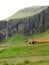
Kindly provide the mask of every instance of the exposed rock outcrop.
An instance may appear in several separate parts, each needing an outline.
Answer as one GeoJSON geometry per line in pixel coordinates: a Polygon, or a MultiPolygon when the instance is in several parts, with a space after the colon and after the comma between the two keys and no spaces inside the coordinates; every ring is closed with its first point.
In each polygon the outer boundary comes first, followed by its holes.
{"type": "MultiPolygon", "coordinates": [[[[5,35],[5,38],[7,38],[8,36],[11,36],[13,33],[19,32],[19,33],[24,33],[26,35],[34,34],[34,33],[41,33],[49,29],[49,7],[44,10],[42,10],[40,13],[36,14],[34,16],[29,16],[29,17],[21,18],[21,19],[12,19],[8,21],[0,21],[0,33],[1,33],[5,35]],[[8,23],[8,26],[7,23],[8,23]],[[3,32],[4,31],[4,32],[3,32]],[[6,37],[7,36],[7,37],[6,37]]],[[[2,38],[2,37],[1,38],[2,38]]]]}

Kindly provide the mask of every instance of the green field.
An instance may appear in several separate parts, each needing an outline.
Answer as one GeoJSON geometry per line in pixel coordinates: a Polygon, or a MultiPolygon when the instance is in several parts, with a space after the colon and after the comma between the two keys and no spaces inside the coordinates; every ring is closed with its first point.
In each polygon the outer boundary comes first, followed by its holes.
{"type": "Polygon", "coordinates": [[[49,65],[49,43],[35,43],[35,44],[29,44],[26,41],[29,40],[30,38],[38,38],[38,39],[49,39],[49,30],[48,31],[41,34],[33,34],[29,36],[25,36],[22,34],[17,33],[17,34],[14,34],[6,40],[4,42],[2,42],[2,44],[0,44],[0,65],[4,65],[4,63],[5,63],[5,65],[6,65],[6,62],[9,63],[9,65],[13,64],[13,65],[16,65],[17,64],[17,65],[49,65]],[[24,63],[25,60],[29,60],[29,64],[26,64],[24,63]],[[8,59],[10,59],[8,60],[8,59]],[[5,62],[5,61],[7,61],[5,62]]]}

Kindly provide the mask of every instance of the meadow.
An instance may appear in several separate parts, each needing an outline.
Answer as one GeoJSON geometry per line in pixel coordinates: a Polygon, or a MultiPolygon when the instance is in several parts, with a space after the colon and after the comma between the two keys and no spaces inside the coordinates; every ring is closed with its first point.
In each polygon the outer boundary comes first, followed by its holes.
{"type": "Polygon", "coordinates": [[[33,34],[29,36],[26,36],[22,34],[16,33],[18,34],[14,34],[6,40],[3,40],[5,41],[1,43],[0,46],[0,65],[49,65],[49,43],[38,43],[32,44],[28,44],[26,41],[32,38],[33,39],[38,39],[36,38],[41,39],[49,39],[49,29],[48,31],[41,34],[33,34]]]}

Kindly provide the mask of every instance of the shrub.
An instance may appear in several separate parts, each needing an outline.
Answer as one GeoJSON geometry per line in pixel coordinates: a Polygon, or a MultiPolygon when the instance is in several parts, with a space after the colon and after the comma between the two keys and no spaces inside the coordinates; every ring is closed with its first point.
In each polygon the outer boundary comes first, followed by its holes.
{"type": "Polygon", "coordinates": [[[5,61],[3,65],[10,65],[5,61]]]}
{"type": "Polygon", "coordinates": [[[25,60],[24,62],[25,64],[29,64],[31,62],[29,60],[25,60]]]}

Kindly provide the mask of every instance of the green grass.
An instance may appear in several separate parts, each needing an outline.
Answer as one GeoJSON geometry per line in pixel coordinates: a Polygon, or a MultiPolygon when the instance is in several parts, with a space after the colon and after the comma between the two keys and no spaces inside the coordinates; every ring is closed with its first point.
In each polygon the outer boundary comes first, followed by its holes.
{"type": "Polygon", "coordinates": [[[33,38],[37,39],[35,38],[42,39],[49,39],[49,29],[48,31],[40,34],[33,34],[29,36],[26,36],[22,34],[18,33],[14,34],[6,40],[5,39],[5,43],[10,43],[10,44],[14,43],[18,44],[22,43],[26,43],[24,42],[26,41],[32,38],[33,40],[33,38]]]}
{"type": "MultiPolygon", "coordinates": [[[[35,39],[38,38],[38,39],[49,39],[49,30],[48,31],[41,34],[33,34],[29,36],[25,36],[22,34],[17,33],[17,34],[14,34],[10,37],[9,38],[3,42],[3,44],[0,44],[0,59],[3,59],[4,58],[5,59],[5,58],[18,58],[21,57],[22,59],[23,57],[34,57],[35,56],[36,57],[36,56],[40,56],[41,57],[41,56],[49,56],[49,43],[35,43],[35,44],[27,44],[27,42],[26,41],[29,40],[30,38],[33,38],[34,39],[35,38],[35,39]]],[[[40,65],[42,63],[42,65],[46,65],[46,64],[48,65],[49,64],[48,61],[45,62],[45,59],[44,62],[42,62],[40,61],[40,62],[33,62],[33,65],[40,65]]],[[[28,65],[32,65],[32,62],[29,63],[28,65]]],[[[42,61],[43,61],[43,60],[42,61]]],[[[22,65],[22,64],[21,64],[22,65]]],[[[26,65],[27,65],[27,64],[26,65]]]]}
{"type": "Polygon", "coordinates": [[[41,60],[37,62],[33,62],[27,61],[26,60],[22,63],[18,63],[17,65],[49,65],[49,60],[44,60],[46,61],[42,60],[41,60]]]}
{"type": "Polygon", "coordinates": [[[43,37],[47,36],[46,37],[47,40],[49,37],[49,33],[48,35],[49,31],[46,32],[41,34],[36,34],[29,36],[25,36],[22,34],[18,34],[20,33],[15,34],[11,37],[7,39],[4,43],[5,44],[10,44],[11,45],[10,48],[5,49],[1,50],[0,51],[0,58],[5,57],[20,57],[23,56],[21,57],[28,56],[38,56],[49,55],[49,43],[35,43],[34,45],[30,45],[26,43],[26,40],[29,40],[31,38],[35,38],[46,39],[43,37]],[[13,47],[11,46],[14,45],[13,47]]]}
{"type": "Polygon", "coordinates": [[[41,12],[43,10],[41,9],[35,12],[20,12],[16,13],[13,15],[7,18],[6,20],[15,19],[19,19],[31,16],[33,16],[41,12]]]}
{"type": "Polygon", "coordinates": [[[10,64],[6,61],[3,62],[3,65],[49,65],[49,60],[45,60],[35,61],[37,62],[33,61],[35,62],[32,61],[32,62],[28,60],[25,60],[25,61],[21,63],[13,64],[12,63],[10,64]]]}
{"type": "Polygon", "coordinates": [[[17,46],[6,49],[2,51],[0,51],[0,58],[13,57],[24,57],[29,56],[27,57],[32,56],[44,56],[49,55],[49,43],[44,43],[40,44],[42,43],[38,43],[30,46],[28,45],[21,47],[21,44],[18,48],[17,46]]]}

